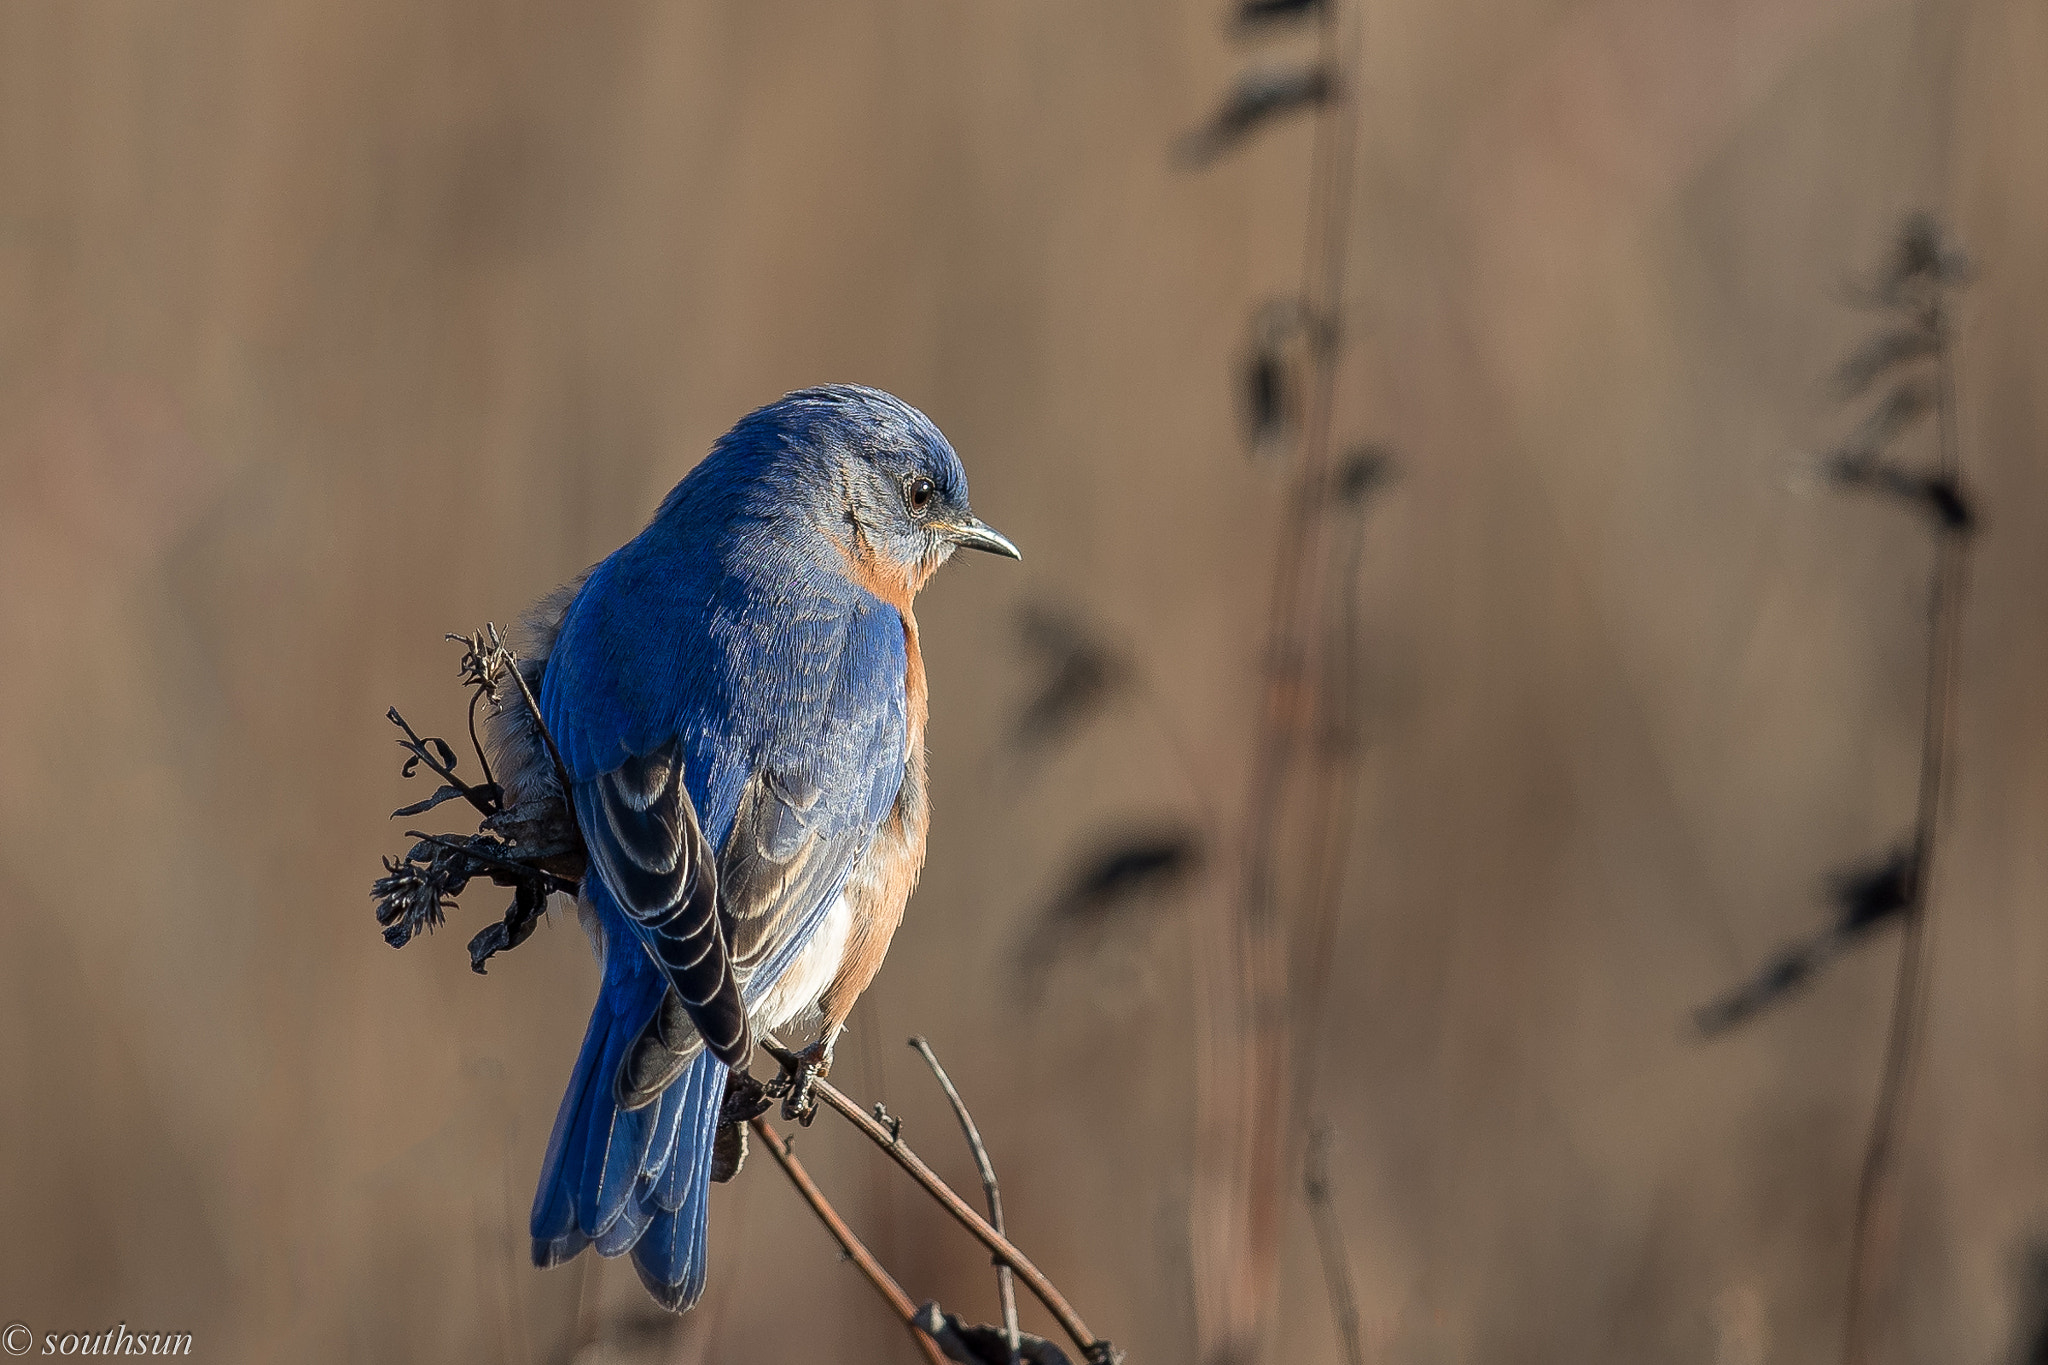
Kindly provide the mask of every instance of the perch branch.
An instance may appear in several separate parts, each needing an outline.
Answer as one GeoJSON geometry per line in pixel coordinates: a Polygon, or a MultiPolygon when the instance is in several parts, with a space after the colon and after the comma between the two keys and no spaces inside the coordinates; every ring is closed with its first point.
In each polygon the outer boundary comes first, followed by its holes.
{"type": "MultiPolygon", "coordinates": [[[[951,1105],[972,1153],[985,1193],[990,1222],[997,1234],[1005,1234],[999,1184],[991,1161],[972,1116],[926,1038],[920,1035],[909,1039],[909,1045],[919,1052],[931,1070],[951,1105]]],[[[1013,1271],[997,1257],[995,1263],[1004,1330],[1011,1365],[1015,1365],[1021,1347],[1013,1271]]]]}
{"type": "Polygon", "coordinates": [[[846,1254],[901,1320],[930,1365],[946,1365],[947,1358],[932,1337],[918,1322],[919,1310],[880,1262],[874,1257],[828,1201],[779,1133],[758,1115],[749,1123],[800,1195],[846,1254]]]}
{"type": "MultiPolygon", "coordinates": [[[[940,1178],[900,1139],[900,1129],[893,1131],[824,1079],[813,1077],[813,1093],[850,1122],[903,1168],[932,1198],[998,1258],[1010,1266],[1080,1348],[1090,1365],[1113,1365],[1123,1359],[1110,1342],[1096,1337],[1054,1284],[1005,1236],[997,1231],[940,1178]]],[[[800,1064],[795,1054],[766,1038],[761,1044],[786,1070],[793,1073],[800,1064]]]]}

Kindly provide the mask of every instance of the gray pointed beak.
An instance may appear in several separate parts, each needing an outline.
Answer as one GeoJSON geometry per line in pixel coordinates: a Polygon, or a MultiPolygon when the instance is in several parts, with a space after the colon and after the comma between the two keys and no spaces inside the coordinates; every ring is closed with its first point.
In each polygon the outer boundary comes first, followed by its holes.
{"type": "Polygon", "coordinates": [[[948,528],[947,535],[957,545],[1021,560],[1021,552],[1013,542],[999,532],[977,519],[971,517],[963,523],[948,528]]]}

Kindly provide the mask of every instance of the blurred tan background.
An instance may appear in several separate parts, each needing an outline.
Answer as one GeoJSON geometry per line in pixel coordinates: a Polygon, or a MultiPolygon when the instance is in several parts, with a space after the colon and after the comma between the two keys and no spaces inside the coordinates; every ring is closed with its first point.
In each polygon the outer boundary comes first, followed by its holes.
{"type": "MultiPolygon", "coordinates": [[[[1233,389],[1246,316],[1299,271],[1309,127],[1275,129],[1203,174],[1174,171],[1166,151],[1248,63],[1214,3],[114,4],[19,1],[0,10],[0,1317],[41,1330],[180,1329],[216,1361],[905,1360],[908,1344],[761,1153],[715,1201],[713,1287],[678,1329],[653,1312],[622,1262],[533,1271],[523,1230],[539,1160],[596,982],[580,933],[560,921],[474,977],[461,945],[504,905],[479,887],[440,934],[395,954],[379,940],[366,892],[405,801],[385,706],[454,739],[462,708],[444,632],[500,620],[623,541],[725,425],[791,387],[833,379],[881,384],[930,411],[964,455],[980,510],[1028,556],[949,568],[924,599],[936,808],[930,869],[833,1079],[907,1117],[910,1140],[967,1189],[972,1168],[905,1035],[930,1035],[988,1133],[1017,1238],[1136,1363],[1190,1360],[1188,927],[1202,892],[1064,958],[1036,1007],[1014,989],[1017,948],[1076,852],[1108,831],[1238,802],[1281,472],[1243,455],[1233,389]],[[1112,712],[1047,760],[1021,765],[1003,747],[1027,687],[1012,621],[1024,601],[1065,603],[1143,662],[1191,749],[1197,798],[1156,731],[1112,712]]],[[[2048,474],[2038,456],[2048,387],[2048,10],[2027,0],[1915,5],[1859,0],[1369,0],[1341,434],[1392,443],[1406,473],[1374,513],[1364,565],[1368,763],[1320,1091],[1374,1360],[1808,1362],[1835,1350],[1855,1168],[1875,1089],[1895,939],[1874,942],[1770,1017],[1713,1046],[1687,1036],[1689,1011],[1825,918],[1824,875],[1890,845],[1910,824],[1927,537],[1900,512],[1797,489],[1786,468],[1845,429],[1825,376],[1871,322],[1842,301],[1909,208],[1940,210],[1978,267],[1959,320],[1963,460],[1987,508],[1963,631],[1956,780],[1937,882],[1930,1034],[1907,1141],[1885,1359],[1976,1363],[2016,1359],[2028,1240],[2048,1233],[2048,474]]],[[[993,1317],[986,1260],[842,1125],[823,1119],[797,1148],[914,1297],[993,1317]]],[[[1311,1239],[1292,1213],[1273,1360],[1338,1359],[1311,1239]]]]}

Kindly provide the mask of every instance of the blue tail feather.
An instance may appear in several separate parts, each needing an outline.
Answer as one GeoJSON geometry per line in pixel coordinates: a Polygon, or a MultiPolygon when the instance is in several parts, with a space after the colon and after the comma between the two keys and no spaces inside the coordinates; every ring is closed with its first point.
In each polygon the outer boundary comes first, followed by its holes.
{"type": "Polygon", "coordinates": [[[723,1067],[708,1053],[700,1055],[671,1090],[688,1090],[681,1109],[678,1140],[668,1169],[649,1192],[648,1204],[655,1210],[650,1226],[634,1249],[633,1258],[642,1283],[659,1302],[674,1311],[684,1311],[695,1303],[704,1288],[708,1259],[706,1254],[711,1156],[724,1090],[723,1067]]]}
{"type": "Polygon", "coordinates": [[[668,1172],[676,1167],[677,1136],[685,1107],[687,1085],[672,1083],[662,1094],[657,1104],[657,1115],[653,1122],[653,1137],[645,1179],[659,1188],[668,1172]]]}
{"type": "Polygon", "coordinates": [[[694,1304],[705,1283],[709,1172],[726,1073],[715,1057],[701,1052],[656,1103],[635,1111],[620,1110],[613,1085],[621,1064],[660,1002],[667,983],[627,929],[607,937],[616,950],[607,954],[604,982],[551,1135],[531,1218],[534,1260],[543,1267],[561,1264],[590,1244],[604,1257],[632,1253],[639,1275],[658,1300],[677,1312],[694,1304]]]}

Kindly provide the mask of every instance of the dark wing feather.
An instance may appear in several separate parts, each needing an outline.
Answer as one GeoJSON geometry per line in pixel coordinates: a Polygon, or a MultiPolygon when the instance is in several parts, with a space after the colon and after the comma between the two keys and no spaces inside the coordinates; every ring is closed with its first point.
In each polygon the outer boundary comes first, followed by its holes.
{"type": "MultiPolygon", "coordinates": [[[[771,769],[756,774],[746,785],[719,867],[718,902],[725,942],[735,974],[744,981],[787,936],[803,932],[803,920],[819,913],[836,894],[871,835],[862,825],[833,831],[821,830],[820,789],[804,775],[771,769]]],[[[692,1014],[676,990],[670,990],[629,1056],[618,1084],[621,1103],[630,1110],[651,1104],[681,1074],[697,1051],[692,1014]]]]}
{"type": "MultiPolygon", "coordinates": [[[[672,739],[649,754],[637,756],[590,781],[576,784],[575,806],[595,870],[661,966],[684,1012],[711,1051],[728,1066],[744,1066],[753,1042],[719,917],[717,876],[713,856],[684,783],[680,743],[672,739]]],[[[631,1064],[622,1078],[622,1089],[634,1089],[631,1064]]]]}

